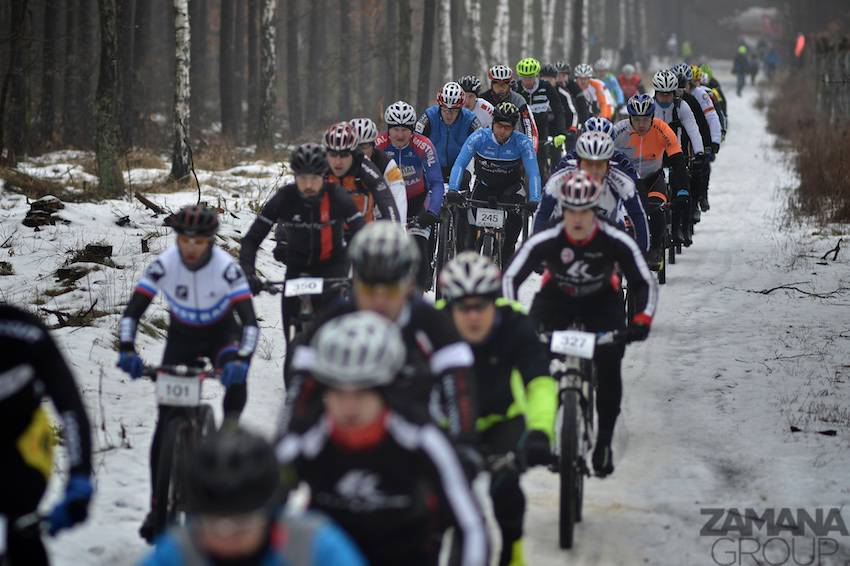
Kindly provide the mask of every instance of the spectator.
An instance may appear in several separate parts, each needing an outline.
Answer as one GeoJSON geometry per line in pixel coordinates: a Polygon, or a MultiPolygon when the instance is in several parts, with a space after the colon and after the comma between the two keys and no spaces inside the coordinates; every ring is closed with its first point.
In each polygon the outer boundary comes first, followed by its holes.
{"type": "Polygon", "coordinates": [[[741,96],[744,87],[746,83],[746,78],[749,72],[749,61],[747,55],[748,50],[745,44],[741,44],[738,48],[738,52],[734,59],[732,71],[737,79],[737,95],[741,96]]]}

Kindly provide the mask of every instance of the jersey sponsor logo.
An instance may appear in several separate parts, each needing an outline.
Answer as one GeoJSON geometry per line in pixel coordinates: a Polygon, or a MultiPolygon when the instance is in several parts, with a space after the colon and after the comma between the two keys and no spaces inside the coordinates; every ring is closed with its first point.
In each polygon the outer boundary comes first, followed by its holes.
{"type": "Polygon", "coordinates": [[[175,289],[175,294],[178,299],[183,300],[187,300],[189,292],[188,291],[188,287],[185,285],[177,285],[175,289]]]}
{"type": "Polygon", "coordinates": [[[224,273],[224,278],[228,283],[232,285],[239,280],[244,278],[244,275],[241,269],[237,264],[233,263],[227,267],[224,273]]]}
{"type": "Polygon", "coordinates": [[[574,262],[566,272],[569,277],[580,282],[591,281],[597,277],[589,272],[589,265],[583,261],[579,260],[579,261],[574,262]]]}
{"type": "Polygon", "coordinates": [[[561,260],[564,264],[568,264],[572,262],[575,258],[575,252],[570,248],[564,248],[561,252],[561,260]]]}
{"type": "Polygon", "coordinates": [[[155,282],[162,278],[165,274],[165,268],[160,260],[155,260],[147,269],[145,273],[146,277],[155,282]]]}
{"type": "Polygon", "coordinates": [[[335,494],[325,493],[316,494],[317,501],[330,506],[349,509],[356,512],[371,511],[378,509],[399,509],[408,507],[411,502],[409,497],[405,495],[392,495],[384,493],[380,487],[381,479],[379,475],[369,470],[355,469],[347,472],[335,485],[335,494]]]}

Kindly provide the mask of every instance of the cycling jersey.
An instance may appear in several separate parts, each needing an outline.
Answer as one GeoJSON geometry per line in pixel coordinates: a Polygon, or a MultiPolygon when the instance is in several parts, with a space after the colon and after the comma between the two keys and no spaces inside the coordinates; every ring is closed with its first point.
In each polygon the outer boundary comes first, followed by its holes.
{"type": "MultiPolygon", "coordinates": [[[[604,178],[604,190],[597,206],[605,218],[612,222],[616,222],[620,219],[621,207],[625,209],[635,227],[635,239],[641,249],[645,250],[649,249],[649,227],[644,208],[634,180],[626,173],[609,161],[609,169],[604,178]]],[[[552,218],[560,218],[562,212],[554,193],[562,182],[563,177],[571,174],[578,169],[578,162],[569,160],[558,173],[553,175],[547,183],[545,193],[534,219],[534,233],[539,232],[548,226],[552,218]]]]}
{"type": "Polygon", "coordinates": [[[476,130],[482,126],[472,111],[462,107],[454,123],[447,125],[442,118],[439,105],[432,105],[420,116],[415,126],[415,132],[428,137],[432,142],[437,152],[444,178],[447,177],[465,140],[476,130]]]}
{"type": "Polygon", "coordinates": [[[605,85],[608,90],[611,94],[614,102],[617,107],[620,107],[624,105],[626,101],[624,93],[615,75],[610,72],[600,79],[605,85]]]}
{"type": "Polygon", "coordinates": [[[675,99],[666,106],[656,101],[655,110],[655,117],[659,120],[663,120],[677,136],[681,148],[687,147],[683,142],[689,141],[692,149],[693,153],[704,153],[704,148],[703,141],[698,123],[694,113],[688,104],[681,104],[681,101],[675,99]],[[682,127],[688,139],[683,138],[682,127]]]}
{"type": "Polygon", "coordinates": [[[465,168],[474,156],[476,179],[477,183],[494,191],[500,191],[513,186],[517,186],[522,182],[523,169],[528,180],[528,200],[533,202],[540,201],[541,183],[537,161],[533,145],[527,136],[514,131],[504,144],[498,143],[491,129],[485,128],[478,130],[467,139],[453,167],[449,182],[449,190],[457,191],[460,186],[465,168]]]}
{"type": "Polygon", "coordinates": [[[446,519],[451,520],[461,534],[461,563],[467,566],[484,566],[487,562],[487,535],[484,520],[453,448],[440,430],[434,424],[408,418],[388,409],[368,430],[360,430],[356,439],[338,429],[330,419],[323,417],[302,434],[290,432],[281,439],[276,448],[278,459],[283,466],[294,471],[297,479],[310,486],[310,506],[327,514],[352,537],[370,564],[381,565],[399,564],[429,566],[437,563],[446,519]]]}
{"type": "Polygon", "coordinates": [[[591,108],[592,115],[603,117],[612,120],[614,109],[611,102],[610,94],[606,92],[607,88],[602,81],[595,79],[589,79],[589,85],[582,91],[591,108]]]}
{"type": "MultiPolygon", "coordinates": [[[[615,150],[612,156],[609,160],[609,165],[618,169],[625,173],[636,183],[638,182],[638,175],[634,166],[625,154],[617,150],[615,150]]],[[[576,151],[572,150],[564,155],[564,156],[551,172],[553,174],[567,166],[571,161],[574,162],[578,160],[578,155],[576,151]]]]}
{"type": "Polygon", "coordinates": [[[538,127],[532,112],[524,98],[512,89],[508,90],[507,94],[502,97],[498,97],[491,89],[482,93],[481,97],[495,107],[500,103],[506,101],[516,105],[520,112],[519,122],[517,126],[517,130],[529,137],[532,141],[535,153],[539,145],[539,138],[538,127]]]}
{"type": "Polygon", "coordinates": [[[364,225],[362,213],[358,211],[349,194],[339,185],[326,182],[316,197],[305,198],[294,183],[284,186],[265,204],[242,240],[240,252],[240,263],[249,276],[253,276],[257,250],[275,223],[282,227],[287,242],[284,262],[290,269],[305,270],[345,258],[344,233],[345,225],[353,234],[364,225]]]}
{"type": "Polygon", "coordinates": [[[636,94],[643,93],[645,92],[641,77],[636,72],[627,78],[622,72],[618,77],[618,82],[623,94],[623,96],[626,101],[636,94]]]}
{"type": "Polygon", "coordinates": [[[710,129],[711,137],[711,142],[720,145],[722,133],[720,120],[712,99],[711,91],[706,86],[698,86],[693,89],[691,93],[698,102],[707,121],[710,129]]]}
{"type": "MultiPolygon", "coordinates": [[[[392,145],[387,132],[383,132],[376,138],[376,147],[384,152],[395,160],[401,170],[405,182],[408,202],[415,198],[426,195],[426,209],[437,215],[441,211],[444,187],[440,163],[433,143],[425,136],[414,132],[410,143],[403,148],[398,148],[392,145]]],[[[408,208],[408,219],[416,216],[421,211],[408,208]]]]}
{"type": "Polygon", "coordinates": [[[557,92],[549,83],[537,78],[530,90],[526,89],[520,80],[516,82],[515,89],[525,100],[532,113],[538,129],[538,136],[542,139],[552,136],[566,133],[565,126],[564,110],[557,92]]]}
{"type": "Polygon", "coordinates": [[[572,111],[577,114],[577,121],[575,115],[572,120],[567,119],[568,130],[571,123],[575,122],[576,127],[585,123],[586,120],[591,117],[591,110],[583,92],[575,80],[571,79],[563,83],[558,83],[558,90],[563,100],[569,100],[569,104],[565,105],[565,109],[571,104],[572,111]]]}
{"type": "Polygon", "coordinates": [[[394,159],[390,157],[383,151],[374,146],[370,160],[375,164],[382,173],[385,181],[389,187],[395,202],[396,208],[398,212],[398,218],[402,220],[407,218],[407,200],[405,184],[401,171],[394,159]]]}
{"type": "Polygon", "coordinates": [[[329,171],[326,176],[326,181],[342,186],[349,194],[366,222],[374,220],[373,208],[377,207],[381,219],[398,221],[399,217],[392,194],[380,170],[357,148],[352,153],[353,160],[351,168],[342,177],[338,177],[329,171]]]}
{"type": "Polygon", "coordinates": [[[480,124],[481,127],[488,128],[492,125],[492,121],[494,106],[489,102],[479,97],[476,100],[475,107],[473,111],[480,124]]]}
{"type": "Polygon", "coordinates": [[[652,124],[648,132],[641,136],[632,127],[629,118],[616,123],[613,137],[616,148],[626,154],[630,160],[636,167],[641,180],[649,179],[662,169],[664,156],[669,156],[671,168],[670,183],[674,191],[687,190],[689,183],[682,150],[676,135],[662,119],[653,119],[652,124]]]}

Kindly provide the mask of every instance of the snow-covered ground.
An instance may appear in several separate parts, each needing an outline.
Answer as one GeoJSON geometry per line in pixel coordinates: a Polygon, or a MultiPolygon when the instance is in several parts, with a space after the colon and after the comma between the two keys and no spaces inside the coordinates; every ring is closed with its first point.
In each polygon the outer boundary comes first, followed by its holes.
{"type": "MultiPolygon", "coordinates": [[[[762,529],[740,543],[699,534],[709,515],[700,514],[703,508],[752,508],[760,515],[772,508],[839,509],[850,502],[850,364],[847,354],[850,343],[848,253],[842,250],[835,261],[819,259],[845,232],[843,227],[823,232],[784,222],[784,204],[793,179],[786,156],[777,151],[762,114],[754,109],[755,93],[748,87],[743,97],[729,99],[733,126],[712,173],[711,210],[697,227],[696,243],[671,267],[650,341],[629,348],[624,364],[624,400],[614,444],[616,471],[610,478],[586,481],[584,521],[577,527],[575,548],[567,553],[557,549],[557,478],[544,470],[531,471],[522,481],[528,496],[526,552],[529,564],[845,564],[850,558],[850,537],[830,533],[839,548],[823,538],[815,547],[822,556],[811,560],[813,533],[794,538],[794,558],[784,558],[786,546],[774,539],[767,552],[754,549],[772,538],[762,529]],[[758,293],[784,284],[801,289],[758,293]],[[737,545],[754,554],[741,556],[737,545]]],[[[59,214],[72,222],[36,232],[20,224],[28,207],[23,198],[4,191],[0,213],[0,260],[10,262],[17,275],[0,278],[0,299],[64,311],[94,308],[108,313],[90,327],[60,329],[55,332],[77,374],[95,427],[97,492],[89,523],[48,543],[56,565],[132,563],[147,549],[136,533],[148,500],[148,451],[155,413],[151,383],[132,382],[114,367],[117,356],[113,344],[119,313],[144,265],[171,241],[168,231],[137,202],[113,201],[103,204],[69,204],[59,214]],[[75,289],[51,298],[44,292],[65,288],[52,276],[73,250],[98,241],[113,245],[116,268],[86,263],[97,269],[75,283],[75,289]],[[133,224],[119,228],[114,220],[128,214],[133,224]],[[151,236],[149,253],[141,253],[141,238],[151,236]]],[[[248,403],[243,419],[246,425],[270,434],[282,399],[280,325],[277,299],[265,296],[255,299],[264,335],[251,372],[248,403]]],[[[282,180],[278,167],[245,165],[221,174],[199,172],[202,183],[219,187],[205,191],[204,199],[226,209],[222,242],[233,249],[254,216],[250,205],[282,180]]],[[[166,315],[159,300],[145,318],[153,324],[139,338],[142,355],[156,361],[164,344],[155,325],[166,315]]],[[[173,208],[195,199],[194,191],[150,197],[173,208]]],[[[41,167],[63,175],[68,155],[32,163],[30,173],[41,167]]],[[[258,263],[267,276],[280,272],[267,252],[258,263]]],[[[221,389],[213,382],[205,392],[218,411],[221,389]]],[[[528,302],[537,281],[523,288],[528,302]]],[[[792,538],[786,530],[781,535],[790,546],[792,538]]]]}

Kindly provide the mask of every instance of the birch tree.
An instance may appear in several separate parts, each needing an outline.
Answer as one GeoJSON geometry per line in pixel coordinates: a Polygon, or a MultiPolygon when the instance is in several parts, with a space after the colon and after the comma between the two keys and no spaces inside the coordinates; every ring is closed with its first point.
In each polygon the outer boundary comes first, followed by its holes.
{"type": "Polygon", "coordinates": [[[571,51],[571,39],[573,36],[573,30],[574,4],[573,0],[565,0],[563,27],[563,56],[566,61],[574,61],[573,53],[571,51]]]}
{"type": "Polygon", "coordinates": [[[189,19],[188,0],[173,0],[175,23],[175,82],[173,127],[174,125],[174,142],[172,160],[171,177],[178,180],[182,179],[188,176],[190,169],[189,129],[190,109],[190,69],[191,37],[189,19]]]}
{"type": "Polygon", "coordinates": [[[522,29],[523,33],[521,43],[521,58],[530,57],[534,50],[533,44],[534,38],[534,0],[523,0],[522,29]]]}
{"type": "Polygon", "coordinates": [[[637,54],[636,59],[644,63],[648,63],[647,54],[648,51],[646,30],[648,25],[647,20],[646,6],[645,2],[636,2],[638,13],[638,27],[636,31],[636,44],[637,54]]]}
{"type": "Polygon", "coordinates": [[[124,182],[119,160],[120,132],[118,110],[118,48],[115,0],[98,0],[101,42],[99,72],[95,103],[96,129],[96,158],[100,192],[117,196],[123,194],[124,182]]]}
{"type": "Polygon", "coordinates": [[[589,62],[589,38],[590,40],[589,19],[590,14],[589,5],[589,0],[581,0],[581,60],[584,62],[589,62]]]}
{"type": "Polygon", "coordinates": [[[263,0],[261,16],[260,61],[260,102],[259,123],[257,129],[257,153],[272,153],[274,146],[275,117],[274,112],[276,97],[275,99],[276,42],[275,15],[277,0],[263,0]]]}
{"type": "Polygon", "coordinates": [[[479,75],[487,69],[487,60],[483,44],[481,26],[481,0],[465,0],[465,9],[467,17],[467,29],[472,35],[472,40],[475,74],[479,75]]]}
{"type": "Polygon", "coordinates": [[[508,64],[508,40],[510,17],[509,0],[498,0],[491,44],[491,61],[495,64],[508,64]]]}
{"type": "Polygon", "coordinates": [[[442,72],[441,76],[444,82],[454,80],[453,65],[453,58],[451,24],[451,0],[440,0],[439,9],[439,18],[440,38],[439,42],[440,48],[440,64],[442,72]]]}
{"type": "MultiPolygon", "coordinates": [[[[618,0],[618,15],[619,19],[618,34],[618,47],[622,50],[626,45],[628,41],[627,34],[627,0],[618,0]]],[[[622,61],[619,63],[627,63],[627,61],[622,61]]]]}
{"type": "Polygon", "coordinates": [[[430,99],[430,79],[435,28],[435,24],[436,0],[424,0],[424,9],[422,39],[420,54],[419,74],[419,78],[417,90],[417,102],[416,106],[425,106],[430,99]]]}
{"type": "Polygon", "coordinates": [[[300,134],[303,126],[303,119],[301,101],[301,91],[299,78],[298,35],[299,27],[298,0],[290,0],[287,2],[286,45],[287,57],[286,72],[287,94],[287,110],[289,122],[289,134],[294,137],[300,134]]]}
{"type": "Polygon", "coordinates": [[[407,97],[410,90],[410,69],[412,45],[411,14],[411,9],[409,0],[398,0],[398,53],[397,84],[395,89],[399,97],[407,97]]]}
{"type": "Polygon", "coordinates": [[[545,62],[552,62],[552,51],[554,36],[555,14],[556,4],[557,0],[542,0],[542,26],[543,46],[542,55],[545,62]]]}

